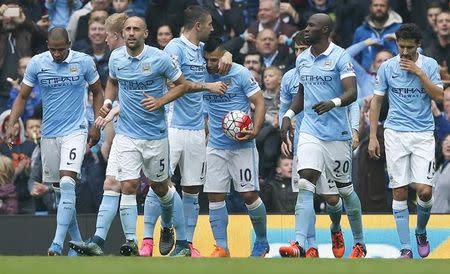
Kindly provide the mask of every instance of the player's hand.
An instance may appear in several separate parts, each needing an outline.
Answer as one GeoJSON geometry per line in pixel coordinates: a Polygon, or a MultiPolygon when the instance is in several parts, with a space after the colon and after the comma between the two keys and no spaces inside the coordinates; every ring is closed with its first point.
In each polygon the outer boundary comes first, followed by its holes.
{"type": "Polygon", "coordinates": [[[354,150],[358,147],[360,142],[358,132],[354,129],[352,129],[352,150],[354,150]]]}
{"type": "Polygon", "coordinates": [[[91,148],[97,144],[100,138],[100,130],[98,128],[94,127],[93,127],[89,130],[88,137],[88,144],[89,148],[91,148]]]}
{"type": "Polygon", "coordinates": [[[99,112],[99,116],[102,117],[106,117],[109,113],[112,108],[112,104],[108,103],[106,104],[105,104],[100,108],[99,112]]]}
{"type": "Polygon", "coordinates": [[[14,140],[16,133],[16,129],[8,123],[6,123],[6,127],[5,140],[4,140],[9,149],[11,150],[14,144],[14,140]]]}
{"type": "Polygon", "coordinates": [[[241,130],[241,135],[236,135],[236,139],[241,142],[243,142],[248,141],[254,139],[257,135],[257,131],[256,133],[255,129],[245,129],[241,130]]]}
{"type": "Polygon", "coordinates": [[[145,98],[141,100],[141,106],[148,111],[155,111],[159,109],[163,106],[159,98],[156,98],[145,93],[143,93],[145,98]]]}
{"type": "Polygon", "coordinates": [[[292,142],[290,138],[286,138],[287,143],[283,142],[281,144],[281,148],[280,148],[282,155],[286,157],[290,157],[292,153],[292,142]]]}
{"type": "Polygon", "coordinates": [[[220,58],[218,66],[218,70],[219,74],[223,75],[227,74],[231,67],[232,63],[232,54],[228,52],[224,52],[226,53],[220,58]]]}
{"type": "Polygon", "coordinates": [[[375,138],[370,138],[368,147],[368,151],[369,155],[372,159],[379,160],[381,156],[380,150],[380,146],[378,140],[375,138]]]}
{"type": "Polygon", "coordinates": [[[292,126],[291,121],[292,120],[287,117],[283,117],[282,123],[280,131],[280,135],[282,142],[286,144],[288,148],[289,152],[292,152],[292,144],[291,140],[293,139],[293,130],[292,126]]]}
{"type": "Polygon", "coordinates": [[[206,86],[209,91],[209,92],[220,95],[224,95],[228,87],[224,82],[218,81],[219,82],[210,83],[206,83],[206,86]]]}
{"type": "Polygon", "coordinates": [[[335,104],[331,101],[322,101],[313,106],[314,111],[319,115],[320,115],[329,111],[335,107],[335,104]]]}
{"type": "Polygon", "coordinates": [[[405,70],[412,73],[416,75],[418,75],[423,72],[422,71],[416,64],[414,61],[404,58],[400,58],[400,62],[399,62],[401,69],[405,70]]]}

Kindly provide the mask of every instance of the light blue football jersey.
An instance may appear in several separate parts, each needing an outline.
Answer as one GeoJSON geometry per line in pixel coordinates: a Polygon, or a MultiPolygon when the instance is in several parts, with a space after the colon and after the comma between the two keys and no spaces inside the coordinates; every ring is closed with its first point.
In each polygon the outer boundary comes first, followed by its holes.
{"type": "Polygon", "coordinates": [[[42,137],[51,138],[65,136],[75,131],[79,130],[87,132],[86,106],[87,98],[87,86],[95,83],[99,78],[94,61],[90,56],[76,51],[70,50],[67,58],[61,63],[55,62],[49,51],[34,56],[30,61],[28,65],[24,76],[23,83],[30,87],[39,86],[41,90],[43,110],[43,122],[42,137]]]}
{"type": "Polygon", "coordinates": [[[142,53],[135,57],[130,56],[127,52],[124,46],[112,52],[109,61],[109,74],[112,79],[117,79],[119,87],[119,98],[121,110],[119,116],[116,129],[117,133],[133,138],[147,140],[157,140],[167,137],[167,132],[164,108],[151,112],[144,109],[141,105],[141,100],[144,99],[144,93],[157,98],[162,96],[166,87],[166,80],[175,81],[181,76],[181,72],[177,66],[172,60],[168,54],[156,48],[145,45],[142,53]]]}
{"type": "MultiPolygon", "coordinates": [[[[206,63],[203,57],[204,42],[200,42],[198,46],[192,43],[182,34],[181,37],[172,39],[165,48],[164,51],[168,53],[181,70],[186,79],[193,82],[204,82],[207,73],[206,68],[206,63]]],[[[202,100],[203,92],[197,92],[193,93],[187,93],[173,102],[173,107],[169,127],[181,129],[196,130],[204,129],[204,119],[202,113],[202,100]]]]}
{"type": "Polygon", "coordinates": [[[330,43],[329,47],[323,53],[316,57],[311,52],[309,48],[303,52],[297,57],[296,64],[297,73],[300,75],[300,82],[304,87],[304,116],[301,126],[300,131],[312,135],[321,140],[328,141],[342,141],[351,139],[351,130],[348,117],[348,107],[336,107],[321,115],[319,115],[314,111],[313,106],[322,101],[328,101],[343,94],[343,90],[341,80],[347,77],[355,77],[355,73],[353,67],[350,57],[346,51],[337,45],[330,43]]]}
{"type": "MultiPolygon", "coordinates": [[[[378,70],[374,93],[378,95],[384,96],[387,91],[389,102],[389,108],[388,113],[384,127],[393,130],[407,132],[430,131],[434,131],[434,121],[431,110],[431,99],[422,85],[420,79],[414,74],[400,68],[399,62],[400,60],[399,54],[383,63],[378,70]]],[[[439,66],[435,60],[429,57],[419,54],[416,64],[425,72],[427,76],[433,83],[442,88],[443,84],[440,78],[439,66]]]]}
{"type": "MultiPolygon", "coordinates": [[[[283,116],[290,107],[294,98],[298,91],[300,80],[300,76],[295,68],[293,68],[284,74],[281,82],[280,97],[280,108],[279,115],[280,127],[281,127],[283,116]]],[[[297,151],[298,136],[300,129],[301,123],[304,115],[303,111],[299,113],[295,116],[296,125],[294,133],[293,154],[296,155],[297,151]]]]}
{"type": "Polygon", "coordinates": [[[248,69],[239,64],[233,63],[229,72],[227,75],[222,75],[216,74],[212,75],[208,74],[206,77],[206,82],[212,82],[221,81],[227,84],[228,88],[226,94],[221,96],[219,95],[206,92],[204,94],[205,106],[207,109],[209,118],[208,123],[209,132],[208,147],[231,150],[255,147],[255,140],[251,140],[246,142],[239,142],[232,140],[225,135],[222,128],[222,119],[228,112],[238,110],[250,114],[250,103],[249,98],[261,89],[248,69]]]}

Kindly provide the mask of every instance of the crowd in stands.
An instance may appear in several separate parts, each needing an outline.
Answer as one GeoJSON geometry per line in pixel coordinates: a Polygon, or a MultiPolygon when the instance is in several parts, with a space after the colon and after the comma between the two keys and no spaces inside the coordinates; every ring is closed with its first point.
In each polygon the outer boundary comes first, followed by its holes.
{"type": "MultiPolygon", "coordinates": [[[[378,160],[371,159],[368,155],[369,110],[377,70],[384,61],[398,54],[395,33],[402,23],[413,22],[424,31],[420,52],[435,59],[440,66],[440,76],[444,83],[444,100],[442,104],[432,103],[432,111],[435,119],[436,155],[435,202],[432,213],[450,213],[450,112],[450,13],[449,0],[284,0],[44,0],[1,0],[0,12],[0,214],[37,214],[41,212],[55,213],[57,202],[53,187],[42,180],[42,169],[39,144],[42,113],[46,109],[41,104],[41,94],[38,86],[34,88],[20,121],[16,126],[17,132],[12,149],[5,144],[3,138],[12,103],[19,93],[21,80],[31,57],[46,50],[47,31],[53,27],[65,27],[68,31],[73,49],[91,55],[97,66],[102,85],[107,85],[109,52],[106,41],[105,19],[111,14],[121,12],[145,18],[149,31],[147,44],[163,49],[172,38],[179,36],[183,21],[183,10],[190,5],[202,5],[210,11],[213,21],[214,35],[220,36],[226,49],[233,54],[233,60],[247,67],[261,86],[266,104],[265,126],[257,138],[257,147],[259,152],[261,196],[269,213],[293,213],[297,195],[291,189],[292,159],[282,157],[280,151],[279,122],[280,88],[283,74],[295,66],[294,36],[305,27],[309,16],[318,12],[329,14],[334,20],[333,42],[346,49],[352,58],[357,77],[360,118],[358,137],[360,143],[353,156],[353,182],[361,201],[363,212],[391,212],[392,195],[388,185],[389,177],[386,170],[386,161],[383,156],[378,160]],[[19,13],[15,14],[7,11],[19,7],[19,13]]],[[[78,213],[97,213],[102,197],[106,165],[111,138],[105,129],[100,144],[86,151],[79,183],[76,188],[78,213]]],[[[241,212],[246,209],[236,193],[232,192],[228,195],[227,204],[230,212],[241,212]]],[[[317,197],[315,207],[317,212],[324,211],[324,202],[317,197]]],[[[142,177],[141,207],[148,187],[142,177]]],[[[386,118],[389,101],[385,100],[380,123],[386,118]]],[[[207,211],[207,202],[204,194],[200,203],[202,213],[207,211]]],[[[380,126],[378,137],[383,151],[383,130],[380,126]]],[[[89,98],[87,104],[90,108],[88,119],[93,123],[93,113],[89,98]]],[[[414,209],[415,200],[411,199],[409,208],[414,209]]],[[[175,173],[172,180],[176,182],[181,179],[175,173]]]]}

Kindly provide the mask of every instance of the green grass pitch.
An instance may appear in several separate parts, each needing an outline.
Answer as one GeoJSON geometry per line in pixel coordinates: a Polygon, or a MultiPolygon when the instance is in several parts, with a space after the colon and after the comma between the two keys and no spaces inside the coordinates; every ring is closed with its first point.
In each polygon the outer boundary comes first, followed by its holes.
{"type": "Polygon", "coordinates": [[[85,274],[89,273],[98,274],[106,273],[113,274],[117,273],[124,274],[132,273],[179,274],[189,273],[200,274],[263,274],[267,273],[280,274],[310,274],[314,273],[323,274],[386,274],[390,273],[399,274],[411,274],[422,273],[433,274],[450,274],[450,260],[402,260],[368,259],[355,260],[341,259],[253,259],[249,258],[229,259],[185,258],[155,258],[121,257],[108,256],[104,257],[81,257],[77,258],[69,257],[4,257],[0,256],[0,273],[7,274],[13,273],[34,274],[50,274],[54,273],[63,274],[85,274]]]}

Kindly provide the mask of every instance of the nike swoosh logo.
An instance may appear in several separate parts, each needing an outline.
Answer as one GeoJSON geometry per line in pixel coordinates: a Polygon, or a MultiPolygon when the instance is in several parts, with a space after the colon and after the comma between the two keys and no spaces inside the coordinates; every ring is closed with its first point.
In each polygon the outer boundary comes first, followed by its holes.
{"type": "Polygon", "coordinates": [[[70,165],[75,164],[73,163],[68,162],[65,164],[70,165]]]}
{"type": "Polygon", "coordinates": [[[399,74],[394,74],[393,76],[392,74],[392,79],[394,79],[400,76],[399,74]]]}
{"type": "Polygon", "coordinates": [[[126,67],[121,67],[123,68],[118,68],[118,71],[126,69],[126,67]]]}
{"type": "Polygon", "coordinates": [[[156,174],[157,179],[158,178],[162,176],[161,174],[156,174]]]}
{"type": "Polygon", "coordinates": [[[191,62],[195,61],[195,57],[194,59],[189,59],[190,63],[191,62]]]}
{"type": "Polygon", "coordinates": [[[247,184],[240,184],[241,187],[245,187],[247,184]]]}

